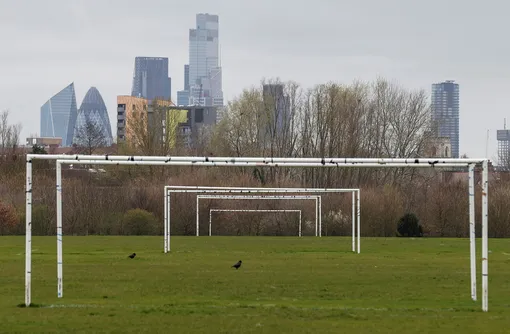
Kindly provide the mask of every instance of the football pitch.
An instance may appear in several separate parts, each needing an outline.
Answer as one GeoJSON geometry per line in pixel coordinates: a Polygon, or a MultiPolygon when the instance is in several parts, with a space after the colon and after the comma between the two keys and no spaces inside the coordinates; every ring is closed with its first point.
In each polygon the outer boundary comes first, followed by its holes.
{"type": "MultiPolygon", "coordinates": [[[[163,237],[105,237],[98,236],[78,237],[64,236],[64,298],[57,298],[56,237],[33,237],[32,248],[32,308],[19,307],[24,301],[25,237],[0,237],[0,333],[26,332],[119,333],[340,333],[350,330],[356,333],[448,333],[459,331],[466,333],[508,333],[510,329],[510,239],[489,239],[489,313],[481,312],[481,277],[478,273],[478,302],[470,299],[469,240],[463,239],[418,238],[362,238],[360,255],[351,252],[351,239],[342,237],[172,237],[171,253],[163,254],[163,237]],[[239,260],[244,262],[239,270],[230,267],[239,260]],[[134,251],[137,255],[133,260],[127,257],[134,251]]],[[[477,269],[480,274],[480,240],[477,240],[477,269]]]]}

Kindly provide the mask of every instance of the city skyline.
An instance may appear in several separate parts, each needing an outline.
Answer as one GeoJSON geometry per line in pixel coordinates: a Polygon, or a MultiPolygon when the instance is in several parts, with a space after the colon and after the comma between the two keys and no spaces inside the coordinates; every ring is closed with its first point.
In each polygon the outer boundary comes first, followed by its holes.
{"type": "Polygon", "coordinates": [[[55,0],[51,5],[20,1],[0,4],[0,28],[10,31],[0,68],[5,79],[0,84],[0,109],[10,109],[12,122],[23,122],[22,139],[39,131],[37,113],[42,103],[68,82],[81,82],[76,89],[76,97],[83,97],[90,86],[97,86],[101,91],[109,112],[110,121],[115,122],[116,95],[130,93],[134,57],[142,55],[164,55],[170,59],[169,72],[175,79],[172,99],[176,101],[176,91],[183,88],[184,66],[189,62],[188,29],[194,25],[196,13],[216,13],[221,17],[222,79],[225,101],[230,100],[244,89],[259,84],[262,78],[278,78],[295,81],[307,87],[330,81],[349,83],[355,80],[369,81],[381,76],[398,82],[409,89],[424,89],[430,94],[431,83],[454,79],[462,86],[462,106],[460,128],[460,154],[485,157],[487,130],[490,130],[488,158],[497,158],[496,130],[501,128],[507,111],[506,93],[510,88],[508,59],[510,48],[499,42],[510,25],[503,16],[510,6],[500,2],[484,8],[475,8],[457,0],[445,3],[434,0],[422,4],[396,0],[385,4],[369,0],[361,7],[356,1],[345,1],[339,8],[334,1],[323,7],[307,6],[296,8],[285,1],[280,2],[236,3],[220,0],[214,3],[200,0],[175,7],[167,3],[149,0],[143,3],[133,1],[115,2],[105,4],[92,0],[86,3],[55,0]],[[160,9],[141,18],[137,14],[152,4],[160,9]],[[331,38],[342,35],[342,43],[330,43],[331,38]],[[44,18],[35,14],[49,8],[49,15],[44,18]],[[91,48],[109,50],[100,54],[89,52],[91,48]],[[288,16],[280,18],[279,10],[285,10],[288,16]],[[434,24],[425,18],[434,15],[434,24]],[[444,11],[432,10],[438,4],[444,11]],[[26,13],[25,19],[21,21],[19,13],[26,13]],[[124,47],[112,48],[113,42],[124,47]],[[471,24],[475,18],[481,24],[471,24]],[[130,20],[139,24],[127,25],[130,20]],[[313,8],[315,15],[308,15],[313,8]],[[456,15],[448,15],[454,9],[456,15]],[[100,3],[102,10],[96,11],[100,3]]]}

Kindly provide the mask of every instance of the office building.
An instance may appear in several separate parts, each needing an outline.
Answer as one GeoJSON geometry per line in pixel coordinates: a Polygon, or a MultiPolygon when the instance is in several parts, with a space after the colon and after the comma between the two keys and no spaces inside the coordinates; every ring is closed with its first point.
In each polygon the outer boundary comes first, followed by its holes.
{"type": "Polygon", "coordinates": [[[177,141],[178,131],[179,124],[187,122],[187,110],[181,110],[175,107],[171,101],[157,99],[150,101],[147,99],[128,96],[117,96],[117,143],[127,143],[129,147],[136,148],[144,145],[144,141],[148,138],[152,140],[156,140],[170,148],[174,146],[177,141]]]}
{"type": "Polygon", "coordinates": [[[504,170],[510,169],[510,130],[506,129],[506,118],[504,124],[504,130],[497,130],[498,154],[498,166],[504,170]]]}
{"type": "Polygon", "coordinates": [[[215,124],[217,118],[216,107],[202,107],[190,106],[184,107],[174,106],[172,102],[154,100],[150,102],[146,99],[127,96],[117,96],[117,129],[118,143],[126,143],[131,147],[135,148],[140,145],[144,138],[151,136],[151,138],[165,144],[167,148],[172,148],[180,140],[188,146],[192,146],[198,136],[203,133],[206,128],[215,124]]]}
{"type": "Polygon", "coordinates": [[[107,109],[102,97],[96,87],[91,87],[86,94],[79,109],[75,126],[73,143],[78,143],[80,135],[88,121],[93,123],[97,129],[101,131],[105,146],[111,146],[113,142],[112,131],[107,109]]]}
{"type": "Polygon", "coordinates": [[[215,106],[223,106],[222,71],[219,62],[219,19],[218,15],[202,14],[196,14],[196,28],[189,30],[189,70],[188,74],[189,89],[189,105],[215,106]]]}
{"type": "Polygon", "coordinates": [[[71,146],[73,141],[74,129],[77,117],[77,108],[74,84],[73,82],[52,97],[41,107],[40,114],[40,137],[58,137],[62,138],[62,146],[67,147],[71,146]]]}
{"type": "Polygon", "coordinates": [[[459,120],[460,116],[459,109],[459,85],[451,80],[439,83],[437,83],[432,85],[432,99],[431,103],[432,111],[432,124],[435,137],[446,137],[450,139],[451,145],[451,154],[453,158],[459,158],[459,120]]]}
{"type": "Polygon", "coordinates": [[[168,72],[168,58],[158,57],[136,57],[131,96],[145,98],[151,100],[156,99],[167,100],[171,100],[171,79],[168,72]]]}

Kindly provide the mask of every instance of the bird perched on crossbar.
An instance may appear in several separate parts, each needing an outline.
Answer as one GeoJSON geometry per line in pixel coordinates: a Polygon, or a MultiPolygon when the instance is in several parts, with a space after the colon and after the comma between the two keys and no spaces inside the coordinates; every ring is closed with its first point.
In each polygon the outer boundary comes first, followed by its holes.
{"type": "Polygon", "coordinates": [[[236,270],[240,268],[242,263],[242,262],[240,259],[237,263],[232,266],[232,267],[236,268],[236,270]]]}
{"type": "Polygon", "coordinates": [[[132,254],[128,256],[128,257],[132,259],[135,258],[136,254],[137,253],[132,253],[132,254]]]}

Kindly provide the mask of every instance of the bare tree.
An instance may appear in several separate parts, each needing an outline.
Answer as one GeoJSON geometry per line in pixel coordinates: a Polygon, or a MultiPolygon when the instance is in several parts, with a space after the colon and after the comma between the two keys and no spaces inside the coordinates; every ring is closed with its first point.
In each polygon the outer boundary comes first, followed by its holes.
{"type": "Polygon", "coordinates": [[[0,113],[0,145],[1,155],[0,155],[3,159],[7,159],[8,154],[15,156],[18,145],[19,147],[20,133],[23,126],[19,123],[13,125],[9,124],[9,110],[5,110],[0,113]]]}
{"type": "Polygon", "coordinates": [[[87,119],[84,125],[76,129],[74,140],[74,144],[83,151],[90,155],[92,155],[96,149],[106,146],[107,140],[104,134],[103,128],[97,123],[89,119],[87,119]]]}

